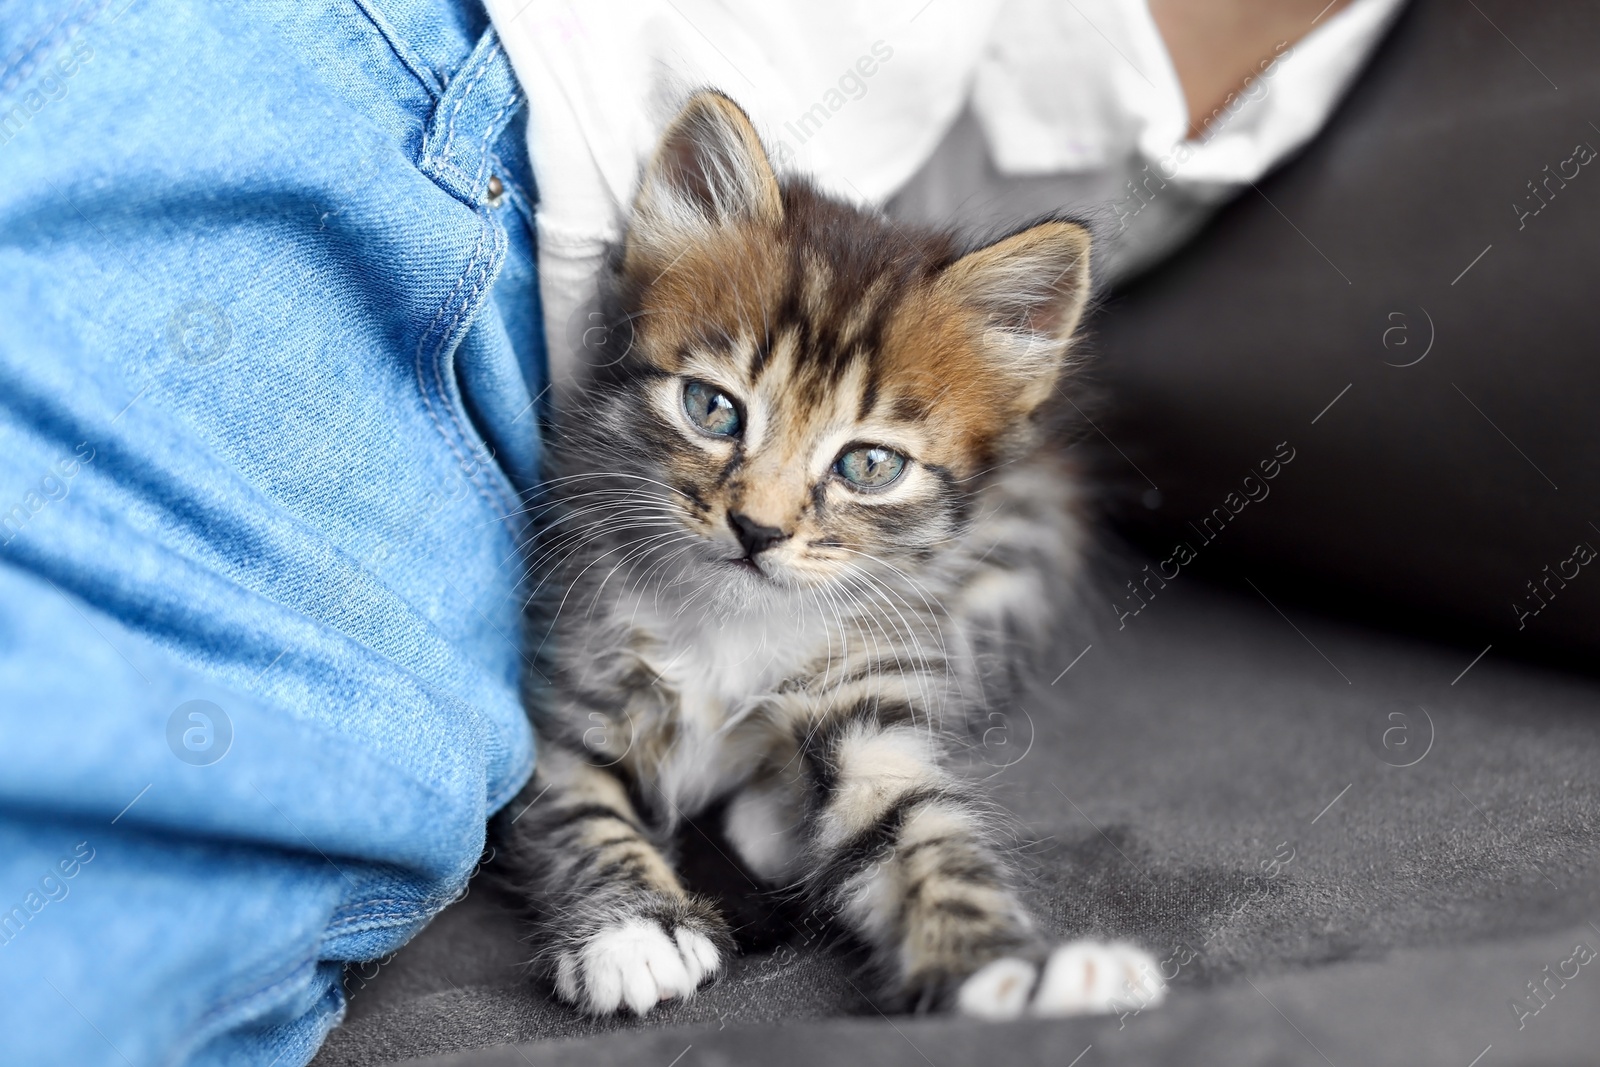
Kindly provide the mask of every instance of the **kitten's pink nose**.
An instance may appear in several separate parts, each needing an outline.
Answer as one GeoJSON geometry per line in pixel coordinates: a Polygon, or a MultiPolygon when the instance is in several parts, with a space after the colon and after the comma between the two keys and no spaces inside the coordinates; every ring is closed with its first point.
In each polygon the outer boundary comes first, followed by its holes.
{"type": "Polygon", "coordinates": [[[741,513],[728,512],[728,522],[745,551],[746,557],[752,559],[764,550],[790,536],[780,528],[758,523],[741,513]]]}

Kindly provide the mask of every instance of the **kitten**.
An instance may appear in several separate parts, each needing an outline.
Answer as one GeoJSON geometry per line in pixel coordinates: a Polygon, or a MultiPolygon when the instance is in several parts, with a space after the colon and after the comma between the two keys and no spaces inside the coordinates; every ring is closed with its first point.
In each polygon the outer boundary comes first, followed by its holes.
{"type": "Polygon", "coordinates": [[[746,115],[726,97],[703,91],[673,121],[646,172],[614,270],[607,363],[558,414],[545,527],[534,558],[544,633],[528,695],[540,746],[535,777],[499,821],[505,864],[535,918],[539,961],[562,999],[597,1015],[687,995],[718,972],[733,943],[713,905],[683,889],[665,850],[681,821],[725,802],[725,833],[750,873],[830,916],[865,947],[881,1002],[1000,1018],[1150,1006],[1165,992],[1149,955],[1128,945],[1074,942],[1051,950],[1019,903],[990,810],[947,759],[982,702],[983,663],[1039,638],[1066,592],[1081,537],[1073,472],[1045,442],[1046,414],[1089,292],[1089,234],[1074,223],[1050,220],[966,253],[947,235],[910,231],[824,196],[802,180],[778,180],[746,115]]]}

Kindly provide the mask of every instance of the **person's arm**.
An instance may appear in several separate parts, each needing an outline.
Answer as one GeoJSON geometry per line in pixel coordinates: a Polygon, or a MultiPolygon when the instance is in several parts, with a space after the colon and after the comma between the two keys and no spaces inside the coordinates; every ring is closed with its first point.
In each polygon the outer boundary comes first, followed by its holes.
{"type": "Polygon", "coordinates": [[[1190,121],[1189,136],[1197,139],[1204,131],[1207,119],[1219,109],[1230,92],[1240,91],[1246,78],[1257,74],[1260,62],[1282,42],[1294,43],[1350,1],[1346,0],[1225,0],[1148,0],[1150,10],[1169,52],[1184,93],[1190,121]]]}

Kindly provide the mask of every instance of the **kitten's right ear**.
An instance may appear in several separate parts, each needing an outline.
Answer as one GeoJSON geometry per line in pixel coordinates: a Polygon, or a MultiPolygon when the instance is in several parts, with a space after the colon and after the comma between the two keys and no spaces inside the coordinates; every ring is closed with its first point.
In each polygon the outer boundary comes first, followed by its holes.
{"type": "Polygon", "coordinates": [[[775,174],[752,123],[741,108],[722,93],[702,91],[695,94],[668,127],[646,171],[629,228],[629,245],[638,242],[650,253],[676,255],[690,242],[706,240],[717,229],[745,220],[777,224],[783,217],[782,199],[775,174]]]}

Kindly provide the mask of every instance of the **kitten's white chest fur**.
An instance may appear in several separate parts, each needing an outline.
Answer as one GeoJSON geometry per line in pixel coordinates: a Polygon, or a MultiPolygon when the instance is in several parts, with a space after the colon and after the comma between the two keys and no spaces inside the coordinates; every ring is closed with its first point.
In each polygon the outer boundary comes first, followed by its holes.
{"type": "Polygon", "coordinates": [[[806,615],[796,604],[791,611],[775,605],[714,617],[691,610],[680,613],[664,610],[641,611],[638,624],[659,641],[661,661],[655,665],[663,685],[678,693],[675,738],[659,767],[657,784],[676,815],[692,815],[711,801],[747,779],[761,753],[760,739],[738,728],[757,707],[761,696],[804,668],[826,649],[829,636],[818,619],[806,615]]]}

